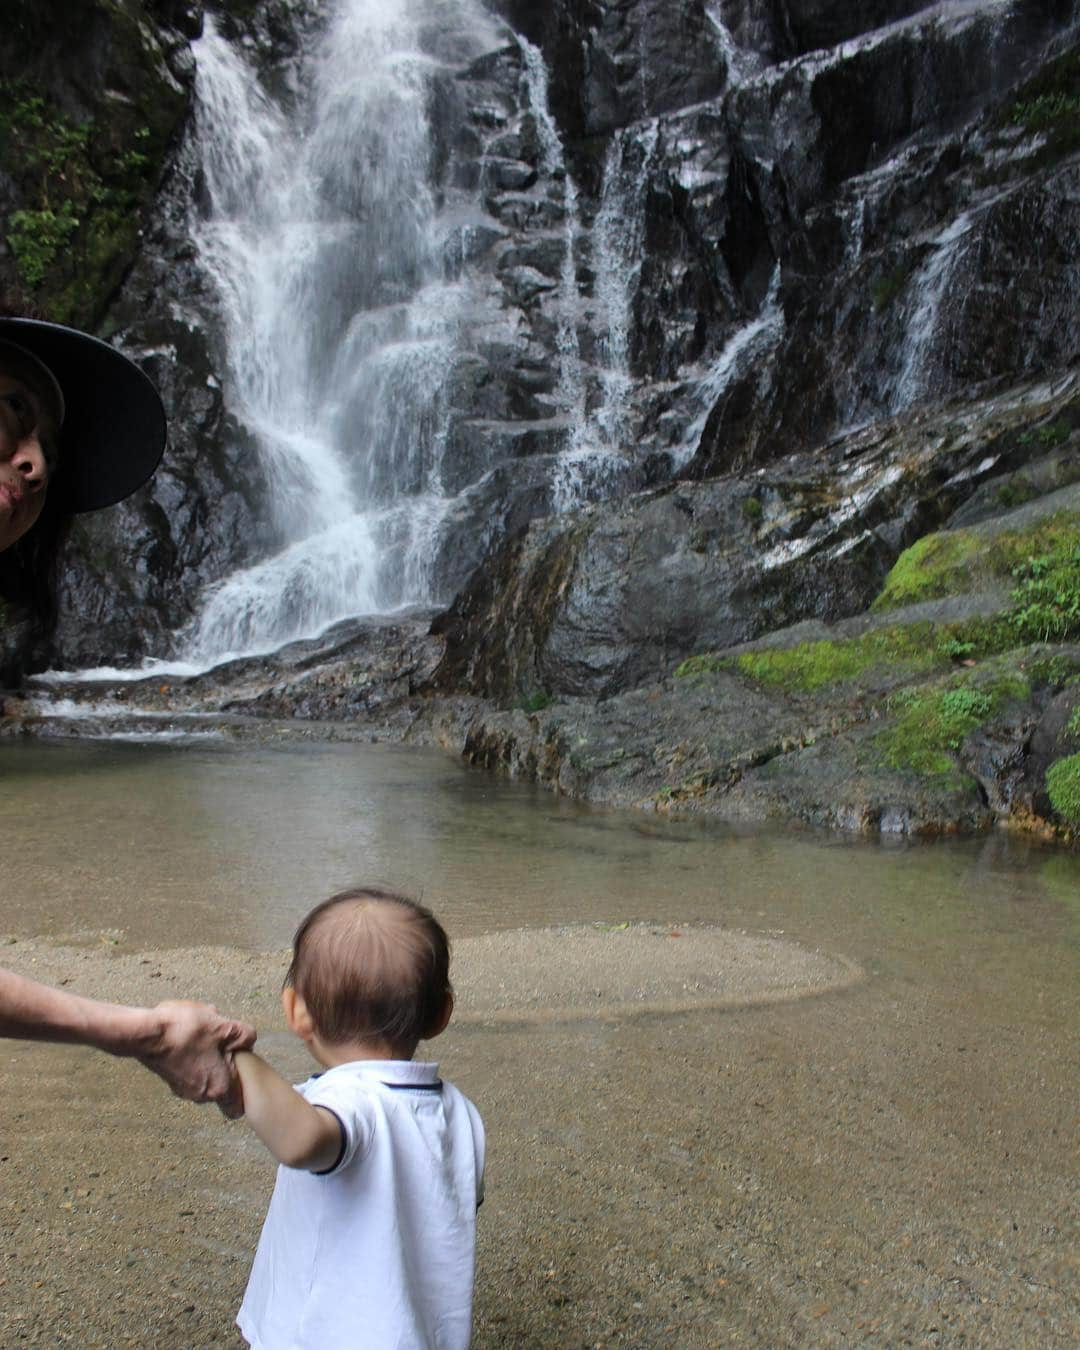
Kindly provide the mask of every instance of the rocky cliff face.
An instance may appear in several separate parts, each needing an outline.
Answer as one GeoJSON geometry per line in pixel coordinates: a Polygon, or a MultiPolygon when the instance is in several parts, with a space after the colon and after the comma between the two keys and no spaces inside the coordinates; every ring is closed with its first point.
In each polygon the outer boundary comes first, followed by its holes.
{"type": "MultiPolygon", "coordinates": [[[[463,327],[447,389],[445,480],[456,496],[434,563],[452,607],[435,627],[445,650],[428,689],[500,703],[628,697],[698,651],[730,648],[802,621],[852,622],[870,604],[903,551],[977,501],[1004,509],[1015,491],[1037,495],[1069,484],[1075,402],[1068,374],[1080,344],[1076,239],[1080,236],[1080,11],[1073,0],[836,5],[817,0],[554,0],[545,6],[497,0],[507,27],[485,55],[455,62],[443,33],[429,93],[436,128],[428,185],[446,215],[445,276],[468,276],[478,303],[463,327]]],[[[142,359],[163,387],[173,426],[170,454],[152,486],[123,507],[80,523],[67,558],[59,621],[42,659],[69,667],[163,651],[207,584],[268,551],[274,539],[264,471],[229,400],[220,316],[190,239],[202,192],[191,98],[191,49],[202,5],[83,2],[93,29],[93,80],[58,25],[44,31],[46,5],[16,7],[16,22],[42,50],[36,69],[54,139],[0,179],[8,221],[5,281],[55,316],[102,324],[142,359]],[[138,228],[114,239],[78,308],[67,254],[56,248],[39,277],[31,264],[21,213],[46,210],[40,167],[62,153],[98,167],[86,199],[127,191],[138,228]],[[87,92],[114,85],[128,93],[127,111],[96,149],[102,105],[87,92]]],[[[211,7],[224,31],[258,61],[265,85],[285,104],[298,97],[297,63],[328,8],[292,0],[211,7]]],[[[479,731],[470,743],[483,762],[536,763],[537,747],[516,758],[479,731]]],[[[99,228],[79,218],[70,238],[81,242],[99,228]]],[[[20,79],[12,57],[0,77],[20,79]]]]}
{"type": "MultiPolygon", "coordinates": [[[[447,205],[469,196],[469,225],[446,234],[447,275],[466,268],[489,297],[485,317],[463,332],[449,392],[448,480],[460,492],[433,563],[447,598],[460,588],[490,546],[567,501],[611,498],[679,476],[699,479],[811,448],[841,431],[990,377],[1027,375],[1065,363],[1077,349],[1075,112],[1075,5],[886,4],[843,9],[814,3],[626,3],[569,0],[538,7],[507,2],[500,11],[520,36],[467,66],[446,66],[431,85],[437,112],[431,183],[447,205]],[[568,476],[559,463],[568,448],[582,452],[568,476]],[[537,69],[538,51],[547,65],[547,103],[537,69]]],[[[57,137],[93,148],[94,163],[139,179],[87,190],[87,200],[124,190],[137,207],[97,272],[74,266],[96,225],[80,220],[71,248],[57,248],[35,286],[17,230],[55,145],[10,178],[8,284],[54,317],[100,323],[144,359],[164,389],[172,423],[171,453],[151,489],[116,511],[80,522],[71,548],[49,662],[70,667],[164,651],[206,585],[272,547],[266,483],[251,437],[223,396],[227,365],[215,298],[196,264],[190,231],[200,192],[190,41],[201,30],[201,4],[86,3],[92,70],[71,26],[45,26],[47,6],[20,7],[18,21],[41,56],[34,70],[57,137]],[[130,115],[108,117],[87,91],[131,88],[130,115]],[[69,281],[75,271],[88,298],[72,307],[69,281]]],[[[265,83],[288,100],[298,54],[327,7],[284,0],[222,8],[217,22],[261,64],[265,83]]]]}

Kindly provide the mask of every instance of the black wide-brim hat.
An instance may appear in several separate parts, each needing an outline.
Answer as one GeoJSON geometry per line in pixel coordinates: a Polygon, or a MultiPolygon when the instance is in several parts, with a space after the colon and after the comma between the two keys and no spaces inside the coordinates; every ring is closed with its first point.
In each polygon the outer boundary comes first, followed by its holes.
{"type": "Polygon", "coordinates": [[[167,431],[166,419],[160,396],[150,378],[125,355],[96,337],[68,327],[32,319],[0,318],[0,340],[21,348],[50,370],[63,395],[65,411],[59,439],[59,469],[56,488],[63,493],[63,507],[74,512],[86,512],[112,505],[134,492],[152,476],[164,453],[167,431]]]}

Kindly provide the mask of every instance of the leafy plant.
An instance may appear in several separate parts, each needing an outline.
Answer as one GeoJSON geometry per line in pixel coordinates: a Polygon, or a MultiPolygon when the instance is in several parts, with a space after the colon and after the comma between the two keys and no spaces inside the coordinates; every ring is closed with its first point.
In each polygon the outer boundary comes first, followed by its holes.
{"type": "Polygon", "coordinates": [[[890,699],[889,708],[896,716],[895,723],[878,734],[875,741],[886,763],[895,768],[907,768],[924,775],[953,776],[957,771],[954,755],[969,734],[985,721],[1006,701],[1027,697],[1030,691],[1026,681],[1014,674],[1006,674],[984,688],[975,688],[967,683],[901,691],[890,699]]]}
{"type": "Polygon", "coordinates": [[[968,640],[963,640],[954,636],[950,636],[939,643],[938,649],[942,655],[952,660],[962,660],[970,658],[976,650],[975,642],[968,640]]]}
{"type": "Polygon", "coordinates": [[[1059,549],[1047,554],[1030,557],[1012,571],[1018,583],[1012,593],[1013,606],[1009,618],[1019,638],[1025,641],[1065,640],[1080,633],[1080,544],[1069,549],[1059,549]]]}
{"type": "Polygon", "coordinates": [[[1069,426],[1063,422],[1049,424],[1040,428],[1037,434],[1040,444],[1047,447],[1052,447],[1062,443],[1068,439],[1070,432],[1069,426]]]}
{"type": "Polygon", "coordinates": [[[56,211],[49,208],[36,211],[26,210],[13,212],[9,219],[8,241],[23,279],[31,287],[39,286],[62,250],[68,243],[80,224],[73,202],[66,199],[56,211]]]}
{"type": "Polygon", "coordinates": [[[1036,494],[1034,489],[1028,480],[1021,475],[998,487],[996,494],[997,501],[1003,508],[1010,509],[1031,500],[1036,494]]]}
{"type": "Polygon", "coordinates": [[[948,690],[941,695],[940,706],[942,716],[950,722],[972,720],[978,722],[990,714],[994,701],[985,693],[969,688],[957,688],[948,690]]]}
{"type": "Polygon", "coordinates": [[[1046,130],[1061,122],[1067,122],[1080,118],[1080,96],[1059,90],[1041,94],[1031,99],[1018,101],[1012,108],[1011,121],[1030,130],[1046,130]]]}

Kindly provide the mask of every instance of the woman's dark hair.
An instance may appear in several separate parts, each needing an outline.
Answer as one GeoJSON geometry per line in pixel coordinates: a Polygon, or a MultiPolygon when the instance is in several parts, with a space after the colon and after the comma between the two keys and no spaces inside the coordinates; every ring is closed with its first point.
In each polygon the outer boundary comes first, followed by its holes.
{"type": "Polygon", "coordinates": [[[318,1035],[328,1043],[381,1040],[405,1056],[412,1055],[418,1041],[436,1033],[452,991],[449,979],[449,940],[440,923],[426,907],[393,891],[374,885],[341,891],[315,907],[301,923],[294,937],[293,957],[284,982],[302,996],[318,1035]]]}
{"type": "Polygon", "coordinates": [[[51,483],[41,514],[32,529],[9,549],[0,552],[0,599],[27,611],[43,626],[50,626],[55,618],[62,552],[74,519],[65,506],[62,490],[54,491],[51,483]]]}

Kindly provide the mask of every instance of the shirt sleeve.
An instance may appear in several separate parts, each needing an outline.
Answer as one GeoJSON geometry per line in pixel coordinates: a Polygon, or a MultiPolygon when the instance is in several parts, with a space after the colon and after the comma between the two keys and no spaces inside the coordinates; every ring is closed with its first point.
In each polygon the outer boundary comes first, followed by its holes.
{"type": "Polygon", "coordinates": [[[310,1104],[326,1109],[337,1118],[342,1131],[342,1146],[338,1158],[332,1166],[316,1174],[320,1176],[334,1175],[354,1162],[361,1160],[369,1149],[374,1132],[375,1114],[373,1106],[364,1093],[358,1091],[354,1081],[330,1076],[317,1076],[296,1088],[310,1104]]]}
{"type": "Polygon", "coordinates": [[[478,1111],[471,1101],[466,1100],[472,1132],[476,1164],[476,1178],[477,1194],[476,1203],[478,1210],[484,1199],[484,1186],[486,1155],[486,1137],[483,1122],[478,1111]]]}

